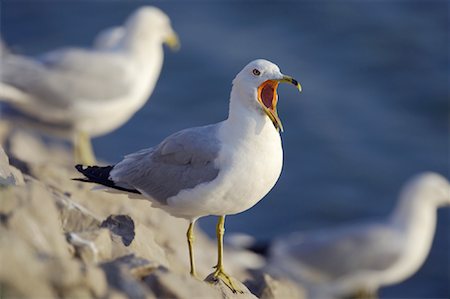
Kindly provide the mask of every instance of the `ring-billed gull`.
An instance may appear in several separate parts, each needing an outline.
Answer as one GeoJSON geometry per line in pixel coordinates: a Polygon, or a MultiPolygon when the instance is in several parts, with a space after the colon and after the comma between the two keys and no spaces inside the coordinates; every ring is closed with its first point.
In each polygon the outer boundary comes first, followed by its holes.
{"type": "Polygon", "coordinates": [[[228,119],[213,125],[186,129],[169,136],[157,146],[128,155],[116,165],[104,167],[83,167],[77,164],[77,169],[87,177],[81,181],[98,183],[108,187],[131,193],[140,194],[149,199],[154,205],[163,209],[175,216],[190,220],[187,235],[190,257],[191,275],[196,276],[193,247],[193,232],[195,221],[200,217],[208,215],[219,215],[216,233],[218,241],[218,261],[213,275],[216,279],[220,279],[235,292],[239,291],[229,276],[223,270],[223,240],[225,215],[235,214],[249,209],[259,201],[273,188],[281,173],[283,154],[279,131],[282,125],[277,113],[277,87],[280,82],[288,82],[300,89],[299,83],[294,79],[281,73],[278,66],[266,60],[259,59],[248,64],[234,79],[231,93],[228,119]]]}
{"type": "Polygon", "coordinates": [[[398,283],[413,275],[423,264],[430,250],[435,231],[436,223],[437,207],[450,206],[450,187],[448,181],[443,177],[434,173],[425,173],[414,178],[403,188],[396,207],[390,216],[383,221],[349,226],[333,229],[303,233],[294,233],[285,237],[281,237],[270,247],[270,258],[269,269],[280,275],[286,275],[303,284],[309,289],[310,297],[323,299],[354,295],[361,297],[375,297],[377,291],[380,287],[398,283]]]}
{"type": "Polygon", "coordinates": [[[163,41],[175,49],[178,45],[178,39],[172,28],[168,16],[156,7],[145,6],[138,9],[128,18],[123,26],[102,35],[99,47],[90,49],[72,48],[65,48],[49,52],[37,59],[4,52],[1,61],[0,84],[0,99],[8,101],[23,112],[50,124],[72,128],[76,155],[82,163],[94,163],[94,157],[89,138],[108,133],[122,125],[138,110],[144,105],[154,88],[162,67],[163,59],[163,41]]]}

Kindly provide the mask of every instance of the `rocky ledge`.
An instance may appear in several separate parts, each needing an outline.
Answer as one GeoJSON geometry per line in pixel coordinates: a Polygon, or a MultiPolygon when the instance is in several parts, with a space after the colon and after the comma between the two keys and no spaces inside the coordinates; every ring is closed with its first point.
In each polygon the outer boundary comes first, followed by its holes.
{"type": "MultiPolygon", "coordinates": [[[[244,294],[234,294],[221,282],[206,282],[189,277],[188,253],[185,236],[187,225],[186,221],[172,217],[163,211],[153,208],[145,200],[130,200],[127,196],[91,190],[93,186],[70,180],[78,175],[73,171],[69,149],[50,147],[30,136],[14,136],[9,145],[10,160],[1,147],[0,155],[0,298],[7,298],[229,298],[305,298],[302,289],[286,280],[275,279],[257,269],[265,262],[262,258],[248,251],[225,248],[226,269],[238,280],[244,282],[240,287],[245,290],[244,294]]],[[[210,274],[216,258],[216,244],[197,227],[195,245],[198,271],[202,279],[210,274]]]]}

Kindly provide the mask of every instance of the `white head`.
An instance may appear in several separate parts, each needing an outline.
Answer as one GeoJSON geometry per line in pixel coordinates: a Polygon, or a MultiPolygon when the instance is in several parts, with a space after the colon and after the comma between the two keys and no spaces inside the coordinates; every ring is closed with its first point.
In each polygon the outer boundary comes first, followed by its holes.
{"type": "Polygon", "coordinates": [[[179,45],[178,38],[173,29],[169,18],[165,13],[156,7],[149,6],[145,6],[138,9],[130,15],[125,24],[126,31],[129,32],[133,39],[143,42],[150,40],[156,40],[162,43],[165,42],[172,48],[178,49],[179,45]]]}
{"type": "Polygon", "coordinates": [[[277,129],[283,130],[282,124],[277,113],[277,102],[278,100],[277,89],[279,82],[285,82],[293,84],[301,91],[301,86],[296,80],[291,77],[282,74],[278,66],[271,62],[263,59],[258,59],[251,62],[242,69],[237,75],[233,81],[233,89],[232,93],[239,94],[237,98],[246,106],[255,107],[258,109],[262,109],[271,120],[277,129]]]}
{"type": "Polygon", "coordinates": [[[436,173],[431,172],[427,172],[416,176],[407,183],[403,189],[401,194],[401,198],[405,200],[417,200],[427,202],[433,206],[438,207],[450,206],[450,185],[446,178],[436,173]]]}

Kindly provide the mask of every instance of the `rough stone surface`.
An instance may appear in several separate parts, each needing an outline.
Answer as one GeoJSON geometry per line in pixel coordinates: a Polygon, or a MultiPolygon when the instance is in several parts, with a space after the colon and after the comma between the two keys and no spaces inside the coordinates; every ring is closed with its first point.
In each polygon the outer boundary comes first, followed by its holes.
{"type": "Polygon", "coordinates": [[[79,232],[90,231],[95,230],[99,228],[101,222],[98,217],[93,214],[88,210],[71,199],[71,194],[68,192],[63,193],[59,192],[57,196],[56,205],[59,211],[60,215],[60,219],[63,231],[68,233],[71,232],[79,232]]]}
{"type": "MultiPolygon", "coordinates": [[[[186,239],[187,221],[175,218],[160,210],[152,208],[147,200],[131,200],[126,195],[90,190],[95,186],[70,180],[80,176],[73,169],[71,152],[62,147],[49,147],[31,134],[13,136],[9,153],[15,155],[8,160],[15,166],[9,165],[7,157],[0,150],[0,177],[9,183],[0,188],[0,298],[106,298],[110,299],[171,298],[302,298],[289,283],[261,275],[260,279],[253,279],[256,270],[248,271],[256,259],[251,258],[251,253],[225,246],[225,265],[228,273],[236,277],[236,284],[244,290],[245,294],[235,294],[221,282],[206,282],[202,280],[212,271],[212,266],[216,264],[216,242],[207,237],[199,228],[195,228],[196,264],[200,280],[189,276],[189,261],[186,239]],[[240,281],[253,280],[247,284],[251,292],[240,281]],[[23,170],[23,176],[14,166],[23,170]]],[[[4,138],[3,132],[0,141],[4,138]]]]}
{"type": "Polygon", "coordinates": [[[30,246],[35,249],[37,253],[52,256],[63,258],[69,257],[68,246],[62,231],[57,210],[51,193],[47,187],[32,179],[28,184],[22,187],[16,187],[14,191],[17,200],[17,204],[14,209],[10,211],[11,215],[7,222],[7,227],[16,233],[29,243],[30,246]]]}
{"type": "Polygon", "coordinates": [[[187,299],[194,298],[223,298],[222,294],[220,290],[207,283],[194,279],[187,274],[179,274],[162,269],[160,269],[145,279],[145,283],[157,294],[159,298],[187,299]],[[182,288],[179,286],[185,286],[182,288]]]}
{"type": "Polygon", "coordinates": [[[269,275],[265,273],[257,272],[257,270],[254,274],[255,276],[253,280],[247,283],[249,287],[255,295],[262,299],[281,298],[299,299],[306,298],[305,290],[291,281],[283,278],[279,279],[275,279],[269,275]]]}
{"type": "Polygon", "coordinates": [[[0,146],[0,186],[22,185],[24,184],[24,180],[22,174],[18,169],[14,167],[9,164],[9,160],[2,146],[0,146]]]}
{"type": "Polygon", "coordinates": [[[78,256],[86,263],[97,263],[108,260],[112,258],[112,242],[111,238],[110,233],[107,229],[97,229],[99,230],[86,231],[79,233],[68,233],[66,238],[69,243],[73,245],[77,256],[78,256]]]}
{"type": "Polygon", "coordinates": [[[106,220],[102,222],[100,226],[107,228],[112,232],[117,235],[121,237],[122,241],[125,246],[129,246],[135,237],[135,227],[134,222],[130,216],[124,215],[110,215],[106,220]]]}
{"type": "Polygon", "coordinates": [[[140,279],[139,275],[145,275],[152,272],[156,268],[153,264],[143,259],[137,258],[133,255],[129,255],[101,265],[101,267],[104,271],[109,285],[118,292],[125,294],[128,298],[135,299],[147,298],[154,295],[152,293],[144,284],[140,283],[140,279]]]}
{"type": "Polygon", "coordinates": [[[15,184],[15,180],[12,174],[9,164],[9,160],[4,151],[2,147],[0,147],[0,185],[8,186],[9,185],[13,185],[15,184]]]}
{"type": "Polygon", "coordinates": [[[254,295],[250,291],[244,284],[232,277],[232,279],[236,287],[240,289],[242,293],[233,292],[223,281],[219,280],[214,277],[213,273],[212,273],[206,277],[205,282],[207,282],[214,286],[216,289],[220,291],[222,298],[227,299],[243,298],[248,299],[253,299],[258,298],[254,295]]]}
{"type": "Polygon", "coordinates": [[[106,280],[106,276],[103,270],[96,266],[87,266],[84,270],[84,278],[83,282],[88,288],[92,293],[93,297],[99,298],[103,298],[106,294],[108,290],[108,285],[106,280]]]}
{"type": "Polygon", "coordinates": [[[56,293],[48,281],[46,273],[46,265],[37,258],[35,250],[23,239],[19,237],[13,232],[2,227],[0,230],[0,258],[1,262],[0,279],[3,293],[12,298],[16,297],[33,298],[31,297],[52,298],[56,297],[56,293]],[[21,267],[18,265],[27,265],[21,267]]]}

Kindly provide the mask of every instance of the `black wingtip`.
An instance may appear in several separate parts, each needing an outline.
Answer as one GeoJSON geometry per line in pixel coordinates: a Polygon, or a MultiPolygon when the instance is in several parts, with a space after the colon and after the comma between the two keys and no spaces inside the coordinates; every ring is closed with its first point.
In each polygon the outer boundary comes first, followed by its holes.
{"type": "MultiPolygon", "coordinates": [[[[102,168],[104,167],[94,165],[92,166],[84,165],[80,164],[76,164],[78,165],[75,165],[76,170],[80,172],[82,172],[90,168],[102,168]]],[[[114,167],[112,166],[105,166],[108,167],[114,167]]]]}
{"type": "Polygon", "coordinates": [[[122,191],[139,194],[141,193],[137,190],[128,188],[116,185],[116,183],[109,178],[110,173],[114,166],[111,165],[102,167],[100,166],[85,166],[78,164],[74,166],[77,170],[85,176],[85,178],[76,178],[72,179],[72,180],[90,183],[96,183],[108,187],[122,191]]]}
{"type": "Polygon", "coordinates": [[[71,180],[75,181],[86,182],[93,182],[91,180],[84,178],[72,178],[71,180]]]}
{"type": "MultiPolygon", "coordinates": [[[[86,178],[73,178],[70,180],[85,182],[93,182],[90,179],[86,178]]],[[[76,164],[78,165],[75,165],[75,169],[79,172],[83,174],[84,166],[80,164],[76,164]]]]}

